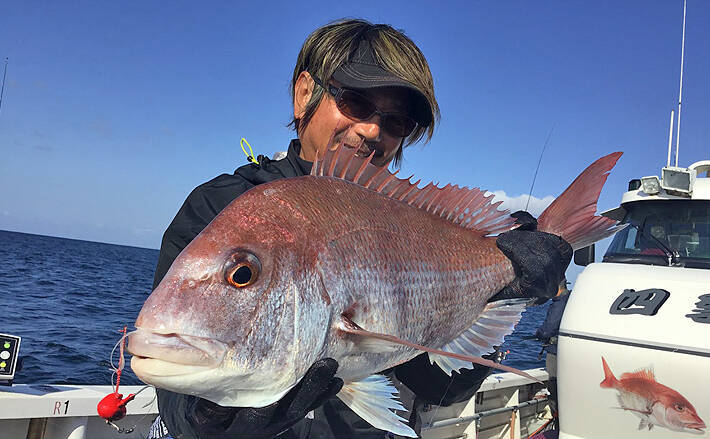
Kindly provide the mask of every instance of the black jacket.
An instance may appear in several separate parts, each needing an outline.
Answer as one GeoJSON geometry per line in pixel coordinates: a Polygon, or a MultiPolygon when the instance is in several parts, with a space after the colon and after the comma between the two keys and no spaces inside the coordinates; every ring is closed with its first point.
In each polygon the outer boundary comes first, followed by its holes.
{"type": "MultiPolygon", "coordinates": [[[[154,280],[154,288],[158,285],[176,257],[209,223],[212,219],[234,199],[256,185],[283,178],[308,175],[312,164],[300,158],[300,142],[292,139],[285,158],[275,161],[262,156],[258,157],[259,164],[250,164],[240,167],[231,175],[223,174],[195,188],[186,200],[164,234],[154,280]]],[[[417,403],[448,405],[468,399],[474,395],[489,372],[489,368],[477,366],[472,370],[459,374],[455,372],[452,379],[436,365],[431,365],[424,353],[414,359],[395,368],[394,375],[416,394],[417,403]]],[[[297,424],[286,434],[279,437],[317,439],[334,438],[379,439],[385,437],[386,433],[371,426],[343,404],[338,398],[334,397],[317,409],[313,420],[305,419],[297,424]]],[[[162,418],[181,416],[191,396],[181,395],[159,389],[159,408],[162,418]]]]}
{"type": "Polygon", "coordinates": [[[542,325],[536,330],[535,337],[545,343],[547,351],[552,354],[557,354],[557,347],[556,343],[550,344],[551,339],[558,335],[559,330],[565,307],[569,298],[570,293],[559,296],[553,297],[549,306],[546,317],[542,325]]]}

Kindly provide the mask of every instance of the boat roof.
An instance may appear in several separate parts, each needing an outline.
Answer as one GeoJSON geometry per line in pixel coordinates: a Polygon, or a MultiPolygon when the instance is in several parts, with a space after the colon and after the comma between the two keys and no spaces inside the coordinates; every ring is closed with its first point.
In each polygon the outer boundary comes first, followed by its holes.
{"type": "Polygon", "coordinates": [[[604,216],[618,221],[622,221],[627,211],[626,207],[631,203],[651,201],[668,200],[710,200],[710,160],[702,160],[694,163],[687,168],[663,168],[666,169],[681,169],[692,173],[694,171],[695,177],[691,192],[685,195],[679,195],[668,193],[665,189],[661,188],[657,194],[650,195],[644,191],[643,186],[640,186],[636,189],[625,192],[622,196],[620,206],[601,213],[604,216]]]}

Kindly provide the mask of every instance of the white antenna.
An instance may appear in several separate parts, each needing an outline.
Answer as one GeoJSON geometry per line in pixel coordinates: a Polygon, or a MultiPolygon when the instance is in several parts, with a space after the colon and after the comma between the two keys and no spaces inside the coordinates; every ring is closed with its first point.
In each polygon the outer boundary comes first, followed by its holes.
{"type": "Polygon", "coordinates": [[[682,95],[683,73],[684,57],[685,34],[686,20],[686,12],[687,0],[684,0],[684,10],[683,21],[682,42],[681,61],[680,76],[679,98],[678,109],[677,132],[676,146],[675,167],[679,166],[678,165],[679,143],[680,131],[681,107],[682,95]]]}
{"type": "Polygon", "coordinates": [[[672,146],[673,134],[674,114],[674,110],[671,110],[670,117],[670,126],[669,133],[668,148],[667,167],[670,167],[671,157],[672,146]]]}

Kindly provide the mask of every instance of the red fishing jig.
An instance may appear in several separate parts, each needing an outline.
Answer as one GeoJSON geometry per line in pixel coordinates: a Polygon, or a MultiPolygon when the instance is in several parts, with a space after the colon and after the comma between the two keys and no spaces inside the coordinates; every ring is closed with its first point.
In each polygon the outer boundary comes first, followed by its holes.
{"type": "Polygon", "coordinates": [[[135,395],[130,393],[126,398],[122,398],[124,395],[117,393],[113,393],[104,397],[97,405],[97,411],[100,417],[111,422],[119,420],[126,416],[127,411],[125,405],[125,404],[134,399],[135,395]]]}
{"type": "Polygon", "coordinates": [[[120,383],[121,374],[124,366],[124,357],[125,337],[127,328],[125,325],[122,331],[120,331],[123,335],[120,342],[120,353],[119,366],[116,370],[116,385],[113,393],[107,395],[97,404],[97,411],[100,417],[106,420],[106,422],[120,430],[113,422],[122,419],[127,413],[126,404],[135,398],[135,394],[129,394],[125,399],[118,391],[120,383]]]}

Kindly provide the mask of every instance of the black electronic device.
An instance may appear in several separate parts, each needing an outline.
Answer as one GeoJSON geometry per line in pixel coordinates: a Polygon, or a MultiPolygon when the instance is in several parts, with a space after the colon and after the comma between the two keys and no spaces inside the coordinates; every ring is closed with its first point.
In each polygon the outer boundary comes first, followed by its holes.
{"type": "Polygon", "coordinates": [[[15,374],[18,363],[21,337],[7,334],[0,334],[0,383],[5,384],[11,384],[15,374]]]}

